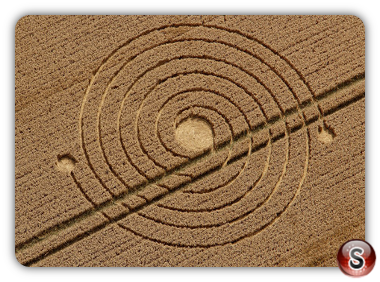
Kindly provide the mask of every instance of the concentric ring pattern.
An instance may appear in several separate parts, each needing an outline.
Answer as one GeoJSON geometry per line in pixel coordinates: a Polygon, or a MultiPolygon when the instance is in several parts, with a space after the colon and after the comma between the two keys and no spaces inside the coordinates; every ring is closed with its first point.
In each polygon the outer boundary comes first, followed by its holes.
{"type": "MultiPolygon", "coordinates": [[[[96,72],[84,99],[80,118],[82,146],[89,166],[106,193],[114,197],[136,194],[136,189],[160,189],[164,195],[156,202],[146,198],[147,206],[121,219],[119,225],[144,238],[170,245],[189,247],[207,247],[233,243],[245,237],[253,235],[271,224],[280,217],[295,198],[306,176],[309,150],[307,127],[300,106],[313,102],[311,93],[296,71],[282,58],[262,43],[239,32],[215,26],[185,26],[169,26],[147,32],[130,41],[112,53],[96,72]],[[174,135],[177,125],[191,116],[205,120],[212,127],[214,147],[210,150],[192,151],[179,145],[174,135]],[[187,27],[187,31],[179,36],[170,37],[164,36],[181,27],[187,27]],[[169,179],[186,179],[179,184],[171,185],[169,179]]],[[[100,202],[96,195],[87,194],[92,203],[100,202]]]]}

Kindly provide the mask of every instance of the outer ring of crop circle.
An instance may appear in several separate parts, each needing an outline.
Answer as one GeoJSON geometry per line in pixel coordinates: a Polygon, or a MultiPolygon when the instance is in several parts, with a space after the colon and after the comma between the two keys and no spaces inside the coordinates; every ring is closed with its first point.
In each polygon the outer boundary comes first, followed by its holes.
{"type": "MultiPolygon", "coordinates": [[[[111,57],[112,57],[113,54],[117,53],[117,50],[113,52],[113,53],[108,59],[111,57]]],[[[106,64],[107,60],[106,60],[102,66],[105,64],[106,64]]],[[[97,70],[99,71],[101,68],[101,67],[97,70]]],[[[226,30],[229,32],[232,32],[228,30],[226,30]]],[[[243,35],[241,34],[239,33],[239,35],[243,35]]],[[[84,145],[84,141],[82,144],[84,145]]],[[[248,38],[251,39],[252,41],[252,38],[248,38]]],[[[81,137],[83,138],[82,134],[81,137]]],[[[95,171],[92,172],[96,173],[95,171]]],[[[164,28],[159,28],[162,29],[164,28]]],[[[293,91],[292,92],[295,94],[293,91]]],[[[85,103],[85,98],[84,101],[85,103]]],[[[82,131],[81,134],[83,133],[82,131]]],[[[137,36],[136,38],[138,38],[137,36]]],[[[265,45],[264,47],[266,47],[265,45]]],[[[152,48],[154,48],[153,46],[152,48]]],[[[98,121],[99,123],[99,120],[98,121]]]]}

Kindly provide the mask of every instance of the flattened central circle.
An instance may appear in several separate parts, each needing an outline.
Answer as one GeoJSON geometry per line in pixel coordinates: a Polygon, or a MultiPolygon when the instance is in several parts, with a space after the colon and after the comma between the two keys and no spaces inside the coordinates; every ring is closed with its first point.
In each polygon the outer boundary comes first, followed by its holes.
{"type": "Polygon", "coordinates": [[[184,120],[177,126],[175,134],[176,139],[179,144],[183,147],[189,150],[196,151],[204,150],[209,149],[213,146],[213,135],[211,127],[209,123],[203,119],[197,118],[192,117],[184,120]]]}

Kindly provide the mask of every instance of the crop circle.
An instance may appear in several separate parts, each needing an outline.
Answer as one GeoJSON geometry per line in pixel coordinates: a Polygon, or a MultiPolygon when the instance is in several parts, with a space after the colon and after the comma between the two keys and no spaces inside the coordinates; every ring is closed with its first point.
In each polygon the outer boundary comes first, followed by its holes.
{"type": "Polygon", "coordinates": [[[232,243],[253,235],[274,223],[294,200],[306,177],[309,151],[308,134],[306,126],[295,132],[291,128],[287,113],[293,113],[305,125],[300,106],[311,101],[312,95],[295,69],[282,57],[263,43],[243,33],[216,26],[191,26],[190,30],[180,35],[169,37],[162,36],[164,31],[178,28],[178,26],[167,26],[147,32],[130,40],[108,57],[95,73],[84,98],[80,118],[82,146],[89,166],[106,191],[115,196],[133,191],[167,176],[174,175],[190,177],[192,181],[186,186],[175,189],[156,203],[148,204],[144,209],[123,219],[120,224],[135,234],[165,244],[183,247],[208,247],[232,243]],[[208,149],[216,147],[214,152],[205,154],[208,149]],[[150,234],[143,230],[158,230],[150,234]]]}

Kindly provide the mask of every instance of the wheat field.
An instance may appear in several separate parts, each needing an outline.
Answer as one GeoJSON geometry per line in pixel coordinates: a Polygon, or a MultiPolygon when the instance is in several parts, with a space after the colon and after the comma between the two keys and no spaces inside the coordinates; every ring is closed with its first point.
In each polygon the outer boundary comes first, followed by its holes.
{"type": "Polygon", "coordinates": [[[15,256],[22,265],[30,266],[336,266],[336,254],[341,244],[352,238],[365,239],[365,38],[363,22],[354,16],[25,16],[17,23],[15,35],[15,256]]]}

